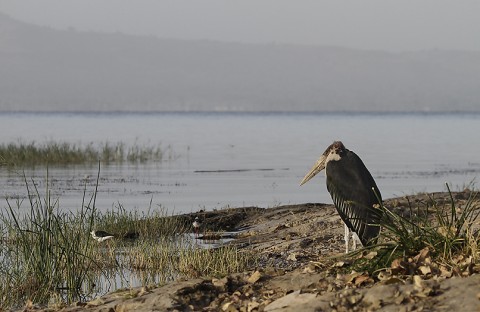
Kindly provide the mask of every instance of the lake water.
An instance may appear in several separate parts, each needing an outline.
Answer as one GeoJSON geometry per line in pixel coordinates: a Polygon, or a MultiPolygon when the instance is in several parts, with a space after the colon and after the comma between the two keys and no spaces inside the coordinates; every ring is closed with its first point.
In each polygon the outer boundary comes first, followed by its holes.
{"type": "MultiPolygon", "coordinates": [[[[80,144],[115,142],[153,146],[161,145],[173,159],[160,162],[143,164],[101,165],[96,206],[102,211],[120,204],[127,209],[148,210],[151,201],[153,207],[162,206],[175,213],[191,212],[203,209],[249,206],[271,207],[275,205],[314,202],[332,203],[325,185],[325,174],[320,174],[301,188],[298,183],[329,144],[338,139],[360,156],[375,178],[384,198],[406,195],[427,191],[445,191],[445,181],[455,190],[462,189],[477,178],[480,171],[480,145],[477,137],[480,132],[480,114],[280,114],[178,113],[125,114],[37,114],[0,113],[0,144],[20,141],[25,143],[53,141],[80,144]]],[[[80,208],[85,184],[88,198],[94,190],[98,165],[87,166],[48,167],[49,187],[62,209],[73,210],[80,208]]],[[[3,197],[26,199],[26,189],[21,172],[15,172],[5,167],[0,167],[0,187],[3,197]]],[[[41,193],[45,190],[46,167],[25,168],[26,177],[36,182],[41,193]]]]}

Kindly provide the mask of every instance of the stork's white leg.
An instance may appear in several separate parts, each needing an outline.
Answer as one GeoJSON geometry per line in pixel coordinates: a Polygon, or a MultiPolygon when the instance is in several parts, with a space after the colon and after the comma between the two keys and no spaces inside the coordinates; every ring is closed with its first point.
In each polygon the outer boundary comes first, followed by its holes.
{"type": "Polygon", "coordinates": [[[345,251],[346,249],[345,253],[349,253],[349,246],[350,232],[348,227],[345,223],[344,225],[345,231],[344,237],[345,243],[345,251]]]}
{"type": "Polygon", "coordinates": [[[353,250],[356,250],[357,244],[357,243],[361,245],[363,248],[363,245],[357,233],[356,232],[352,232],[353,248],[353,250]]]}

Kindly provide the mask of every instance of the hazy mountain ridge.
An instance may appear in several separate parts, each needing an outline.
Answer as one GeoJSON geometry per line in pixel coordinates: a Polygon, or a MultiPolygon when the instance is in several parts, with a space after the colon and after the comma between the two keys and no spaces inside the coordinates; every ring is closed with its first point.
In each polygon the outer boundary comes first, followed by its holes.
{"type": "Polygon", "coordinates": [[[22,23],[0,13],[0,111],[102,111],[106,110],[127,111],[215,110],[238,111],[480,111],[480,52],[443,51],[439,50],[398,53],[356,50],[343,48],[267,44],[263,45],[201,41],[187,41],[123,35],[54,30],[22,23]]]}

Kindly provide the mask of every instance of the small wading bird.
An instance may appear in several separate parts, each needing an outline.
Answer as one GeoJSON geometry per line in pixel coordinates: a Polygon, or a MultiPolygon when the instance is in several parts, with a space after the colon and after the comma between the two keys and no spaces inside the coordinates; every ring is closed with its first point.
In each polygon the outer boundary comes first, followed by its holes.
{"type": "Polygon", "coordinates": [[[364,247],[375,242],[380,230],[379,222],[381,218],[382,214],[379,208],[382,201],[380,192],[372,176],[360,158],[353,152],[345,148],[342,142],[336,141],[327,148],[301,182],[300,185],[304,184],[314,177],[316,174],[325,169],[327,189],[331,196],[338,213],[345,224],[345,245],[346,253],[349,253],[349,244],[350,236],[352,236],[353,242],[352,246],[354,251],[356,248],[356,241],[359,240],[364,247]]]}
{"type": "Polygon", "coordinates": [[[114,236],[111,234],[110,234],[107,232],[99,230],[100,231],[91,231],[90,235],[91,234],[93,238],[94,239],[98,241],[98,242],[102,242],[106,240],[112,239],[114,236]]]}
{"type": "Polygon", "coordinates": [[[199,237],[198,236],[199,229],[201,225],[200,220],[199,222],[199,218],[197,215],[197,218],[196,216],[192,225],[194,229],[195,234],[195,238],[199,237]]]}

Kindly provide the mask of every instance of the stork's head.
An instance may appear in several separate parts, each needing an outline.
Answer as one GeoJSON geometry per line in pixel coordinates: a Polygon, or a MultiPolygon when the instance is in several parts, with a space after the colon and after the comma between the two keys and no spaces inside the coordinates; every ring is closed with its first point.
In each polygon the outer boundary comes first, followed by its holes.
{"type": "Polygon", "coordinates": [[[305,176],[302,180],[300,184],[301,186],[307,182],[324,169],[325,169],[329,161],[336,161],[340,159],[342,154],[346,151],[346,149],[341,141],[335,141],[329,146],[316,162],[312,168],[305,176]]]}

